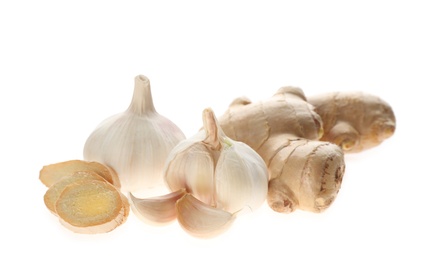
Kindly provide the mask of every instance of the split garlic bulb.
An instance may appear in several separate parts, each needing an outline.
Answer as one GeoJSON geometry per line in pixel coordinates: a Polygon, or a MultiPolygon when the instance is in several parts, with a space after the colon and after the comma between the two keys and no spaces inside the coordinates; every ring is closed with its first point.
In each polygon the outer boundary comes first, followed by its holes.
{"type": "Polygon", "coordinates": [[[173,147],[185,138],[184,134],[173,122],[157,113],[154,107],[151,92],[149,79],[142,75],[138,75],[135,79],[135,83],[132,101],[130,105],[126,111],[112,116],[103,121],[91,134],[86,141],[83,154],[86,161],[96,161],[104,164],[114,169],[118,174],[120,179],[122,191],[127,191],[134,192],[156,187],[163,184],[163,178],[162,174],[166,158],[173,147]]]}
{"type": "Polygon", "coordinates": [[[252,211],[260,207],[266,198],[268,189],[268,173],[267,168],[263,160],[254,150],[244,143],[235,141],[227,137],[219,126],[216,117],[211,109],[204,109],[203,114],[203,120],[204,128],[191,138],[181,141],[169,154],[164,172],[164,178],[170,190],[175,191],[185,189],[189,196],[185,196],[177,202],[178,220],[184,228],[196,234],[212,232],[225,226],[227,222],[232,220],[231,215],[248,209],[252,211]],[[200,227],[195,223],[201,223],[206,226],[200,227]]]}

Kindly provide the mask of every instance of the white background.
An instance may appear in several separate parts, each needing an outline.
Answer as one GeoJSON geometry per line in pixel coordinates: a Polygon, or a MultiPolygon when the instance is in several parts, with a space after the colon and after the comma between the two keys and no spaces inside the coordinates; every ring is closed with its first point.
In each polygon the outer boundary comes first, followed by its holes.
{"type": "Polygon", "coordinates": [[[435,208],[437,172],[435,165],[436,100],[431,92],[437,85],[436,9],[430,1],[185,1],[4,1],[0,2],[0,95],[2,167],[1,172],[0,259],[23,259],[25,255],[47,259],[166,259],[171,257],[198,259],[250,258],[265,259],[390,259],[436,259],[437,229],[435,208]],[[148,226],[132,214],[126,223],[110,233],[99,235],[79,235],[66,230],[45,207],[42,199],[46,189],[37,178],[42,165],[73,159],[81,159],[83,144],[96,125],[106,117],[125,110],[129,104],[133,89],[133,78],[142,73],[150,79],[156,110],[177,124],[187,136],[193,135],[201,125],[201,111],[209,106],[220,116],[234,98],[244,95],[254,100],[270,97],[282,85],[300,86],[307,95],[332,91],[361,90],[380,96],[393,106],[397,119],[396,134],[376,149],[346,157],[347,167],[341,190],[334,204],[325,213],[317,214],[300,211],[287,215],[275,213],[266,205],[253,214],[238,219],[227,233],[214,239],[202,240],[191,237],[180,228],[177,222],[165,227],[148,226]]]}

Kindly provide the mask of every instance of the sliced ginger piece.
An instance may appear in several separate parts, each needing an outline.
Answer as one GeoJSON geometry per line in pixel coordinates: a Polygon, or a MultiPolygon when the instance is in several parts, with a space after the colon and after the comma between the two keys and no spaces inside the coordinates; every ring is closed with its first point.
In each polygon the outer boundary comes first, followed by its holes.
{"type": "Polygon", "coordinates": [[[107,181],[103,177],[92,171],[85,171],[81,172],[76,172],[71,175],[64,177],[49,187],[44,196],[44,202],[47,207],[50,211],[56,215],[56,203],[62,192],[68,185],[75,183],[79,183],[84,180],[94,180],[107,181]]]}
{"type": "Polygon", "coordinates": [[[92,162],[81,160],[71,160],[57,163],[44,166],[40,171],[39,179],[45,186],[49,187],[60,180],[66,176],[70,176],[79,171],[91,171],[95,172],[117,188],[120,188],[120,181],[116,172],[110,167],[102,164],[98,162],[92,162]]]}
{"type": "Polygon", "coordinates": [[[130,209],[128,199],[116,188],[108,182],[96,180],[82,180],[82,181],[68,185],[62,192],[57,200],[55,209],[60,219],[60,222],[67,228],[75,232],[91,234],[104,233],[111,231],[126,221],[130,209]]]}

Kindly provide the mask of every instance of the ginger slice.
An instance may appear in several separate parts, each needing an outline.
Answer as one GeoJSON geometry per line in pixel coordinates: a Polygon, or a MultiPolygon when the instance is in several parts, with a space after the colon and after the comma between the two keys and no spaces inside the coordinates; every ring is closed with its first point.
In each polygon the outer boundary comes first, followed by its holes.
{"type": "Polygon", "coordinates": [[[82,180],[82,181],[68,185],[62,192],[57,200],[55,210],[59,217],[62,224],[69,229],[75,232],[92,234],[109,232],[125,222],[130,210],[128,199],[116,188],[107,182],[96,180],[82,180]]]}
{"type": "Polygon", "coordinates": [[[40,171],[39,179],[45,186],[50,187],[61,179],[66,176],[70,176],[76,172],[81,171],[93,171],[101,176],[110,183],[116,187],[120,189],[120,181],[116,172],[110,167],[102,164],[98,162],[92,162],[81,160],[71,160],[57,163],[44,166],[40,171]]]}
{"type": "Polygon", "coordinates": [[[75,172],[70,176],[66,176],[61,179],[57,182],[51,186],[49,188],[46,192],[44,196],[44,202],[47,207],[50,211],[56,215],[56,202],[60,196],[63,190],[69,185],[74,183],[78,183],[84,180],[95,180],[106,181],[105,179],[96,173],[91,171],[86,171],[82,172],[75,172]]]}

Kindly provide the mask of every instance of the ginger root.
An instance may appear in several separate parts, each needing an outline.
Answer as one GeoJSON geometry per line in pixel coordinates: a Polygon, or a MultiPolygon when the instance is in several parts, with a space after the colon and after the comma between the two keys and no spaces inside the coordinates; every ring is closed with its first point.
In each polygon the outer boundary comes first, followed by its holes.
{"type": "Polygon", "coordinates": [[[379,97],[367,93],[359,92],[332,92],[309,97],[308,102],[315,106],[315,110],[321,117],[323,122],[324,134],[320,140],[332,142],[342,147],[343,151],[349,153],[354,153],[375,147],[394,134],[396,122],[394,113],[390,105],[379,97]]]}
{"type": "Polygon", "coordinates": [[[274,210],[279,212],[288,213],[298,209],[315,212],[320,212],[328,208],[336,197],[341,185],[343,175],[345,170],[344,155],[341,149],[337,145],[317,140],[323,135],[323,125],[321,117],[315,112],[312,105],[308,103],[302,90],[296,87],[282,87],[271,98],[253,103],[248,98],[239,98],[233,101],[226,112],[219,119],[220,124],[226,134],[232,139],[244,142],[258,152],[265,162],[269,171],[269,187],[267,200],[270,207],[274,210]]]}

